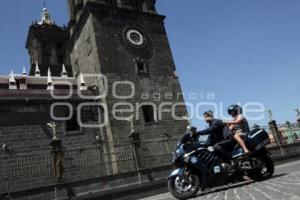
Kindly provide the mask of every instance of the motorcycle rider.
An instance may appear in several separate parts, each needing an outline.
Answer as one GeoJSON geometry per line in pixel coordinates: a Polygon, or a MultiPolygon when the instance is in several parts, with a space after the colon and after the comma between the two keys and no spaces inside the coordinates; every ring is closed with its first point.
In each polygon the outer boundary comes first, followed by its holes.
{"type": "Polygon", "coordinates": [[[224,121],[214,118],[214,115],[212,111],[207,111],[203,113],[204,119],[208,124],[209,126],[208,128],[198,132],[197,131],[196,127],[192,127],[190,133],[186,134],[182,139],[181,142],[184,143],[193,143],[197,140],[200,135],[209,135],[206,143],[204,144],[207,146],[212,146],[222,141],[230,135],[230,132],[228,128],[223,122],[224,121]]]}
{"type": "Polygon", "coordinates": [[[224,124],[222,120],[214,118],[214,115],[212,111],[207,111],[203,113],[204,119],[209,126],[208,128],[203,130],[199,132],[199,135],[209,135],[206,144],[208,146],[212,146],[222,141],[230,135],[230,131],[229,131],[227,126],[224,124]]]}
{"type": "MultiPolygon", "coordinates": [[[[198,137],[201,135],[208,135],[208,139],[204,145],[207,146],[212,146],[216,150],[220,157],[224,159],[225,160],[230,160],[231,156],[231,154],[230,154],[233,150],[234,146],[236,145],[236,141],[232,138],[232,133],[227,125],[222,122],[224,121],[214,118],[214,115],[212,111],[206,111],[203,115],[206,122],[209,126],[208,128],[198,132],[196,128],[192,126],[190,133],[184,135],[184,136],[181,141],[182,143],[187,144],[196,144],[198,141],[198,137]]],[[[197,145],[190,145],[186,148],[190,149],[194,149],[197,145]]]]}
{"type": "Polygon", "coordinates": [[[234,136],[234,138],[242,148],[244,152],[246,155],[251,153],[248,149],[243,139],[246,135],[246,133],[250,131],[248,122],[246,118],[242,115],[242,108],[238,105],[231,105],[228,109],[228,114],[232,116],[233,117],[233,121],[224,121],[224,124],[228,125],[234,136]]]}

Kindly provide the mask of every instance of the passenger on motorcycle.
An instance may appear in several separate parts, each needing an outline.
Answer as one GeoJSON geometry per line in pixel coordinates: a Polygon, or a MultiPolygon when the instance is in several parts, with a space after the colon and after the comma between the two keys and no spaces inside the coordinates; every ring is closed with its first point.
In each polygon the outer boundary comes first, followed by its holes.
{"type": "Polygon", "coordinates": [[[228,108],[228,114],[232,116],[233,117],[233,121],[224,121],[223,123],[227,125],[228,125],[234,136],[234,138],[242,148],[243,149],[245,154],[249,154],[250,152],[247,147],[243,139],[246,135],[246,133],[250,131],[248,122],[246,118],[242,115],[242,108],[238,105],[233,105],[228,108]]]}

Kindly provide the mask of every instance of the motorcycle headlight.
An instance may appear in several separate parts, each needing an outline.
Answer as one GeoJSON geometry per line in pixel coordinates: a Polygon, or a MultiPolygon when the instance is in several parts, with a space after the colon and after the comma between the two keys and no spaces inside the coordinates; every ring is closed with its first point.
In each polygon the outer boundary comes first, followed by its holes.
{"type": "Polygon", "coordinates": [[[176,151],[176,154],[180,154],[181,152],[180,148],[179,150],[178,148],[176,151]]]}

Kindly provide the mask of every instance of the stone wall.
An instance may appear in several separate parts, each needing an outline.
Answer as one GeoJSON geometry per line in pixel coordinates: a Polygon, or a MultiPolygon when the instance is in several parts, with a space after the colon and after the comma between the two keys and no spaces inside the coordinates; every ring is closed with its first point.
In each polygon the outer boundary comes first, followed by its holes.
{"type": "MultiPolygon", "coordinates": [[[[0,107],[0,144],[6,146],[0,150],[0,194],[8,191],[17,191],[52,185],[56,182],[54,179],[53,152],[50,143],[53,137],[52,131],[46,124],[51,121],[50,110],[51,101],[45,101],[39,100],[30,102],[22,101],[17,101],[1,102],[0,107]]],[[[65,156],[64,162],[67,163],[64,167],[68,170],[64,177],[65,181],[70,181],[81,180],[88,177],[100,176],[101,174],[98,169],[91,170],[97,166],[90,166],[90,168],[81,168],[80,163],[85,162],[85,163],[92,162],[92,160],[77,161],[80,153],[80,149],[73,149],[70,147],[80,145],[84,147],[95,143],[97,134],[99,136],[99,129],[82,128],[75,131],[67,131],[65,121],[57,121],[57,137],[62,140],[63,146],[69,146],[69,151],[64,152],[65,156]],[[76,172],[76,176],[72,174],[72,170],[76,172]]],[[[99,156],[100,151],[90,150],[87,155],[92,159],[99,156]]],[[[68,111],[64,108],[60,108],[55,111],[57,116],[61,115],[65,115],[68,111]]],[[[85,119],[90,115],[89,112],[83,112],[83,119],[85,119]]],[[[73,102],[74,108],[79,102],[73,102]]]]}

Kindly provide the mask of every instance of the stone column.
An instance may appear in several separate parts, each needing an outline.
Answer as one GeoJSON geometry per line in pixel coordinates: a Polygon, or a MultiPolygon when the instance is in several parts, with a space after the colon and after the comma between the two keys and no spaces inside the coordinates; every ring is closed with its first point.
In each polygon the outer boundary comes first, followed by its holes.
{"type": "MultiPolygon", "coordinates": [[[[298,117],[297,122],[297,128],[300,128],[300,117],[298,117]]],[[[297,130],[297,139],[299,142],[300,136],[300,130],[297,130]]]]}
{"type": "Polygon", "coordinates": [[[292,129],[291,124],[288,120],[286,123],[286,127],[287,131],[288,141],[287,140],[288,144],[290,144],[295,143],[296,141],[296,139],[294,133],[292,129]]]}
{"type": "Polygon", "coordinates": [[[105,143],[103,139],[101,137],[97,136],[96,135],[95,147],[98,149],[99,153],[99,162],[101,170],[101,176],[107,175],[107,168],[104,156],[103,157],[104,153],[104,147],[105,143]]]}
{"type": "Polygon", "coordinates": [[[276,121],[274,120],[270,120],[272,121],[269,121],[270,130],[271,130],[276,143],[278,146],[282,144],[282,142],[279,131],[277,125],[276,121]]]}
{"type": "Polygon", "coordinates": [[[297,125],[300,129],[300,116],[297,120],[297,125]]]}
{"type": "Polygon", "coordinates": [[[141,162],[140,158],[141,158],[140,152],[141,154],[140,136],[138,132],[132,131],[129,137],[131,144],[133,153],[133,157],[136,169],[138,174],[139,181],[140,185],[142,181],[141,179],[141,175],[140,170],[141,162]]]}
{"type": "Polygon", "coordinates": [[[282,147],[282,139],[280,135],[282,135],[279,132],[276,121],[274,120],[270,120],[269,123],[270,129],[272,133],[276,143],[279,147],[282,155],[286,154],[285,153],[282,147]]]}

